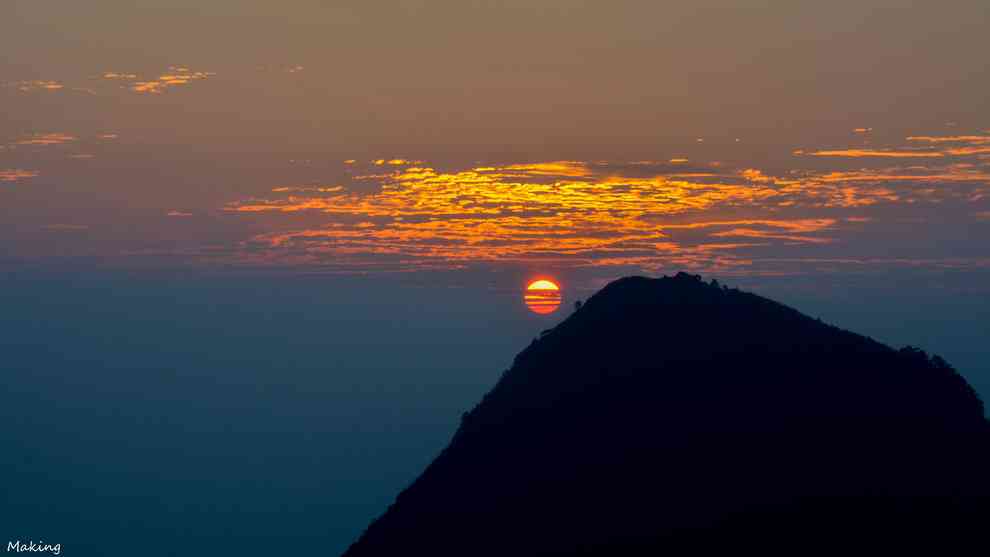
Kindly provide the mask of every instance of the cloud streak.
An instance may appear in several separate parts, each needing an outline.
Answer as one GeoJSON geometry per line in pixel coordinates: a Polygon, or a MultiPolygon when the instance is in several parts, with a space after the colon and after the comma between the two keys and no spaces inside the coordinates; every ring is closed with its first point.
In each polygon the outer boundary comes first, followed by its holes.
{"type": "Polygon", "coordinates": [[[0,182],[8,182],[6,183],[16,182],[35,177],[39,175],[37,171],[14,168],[12,169],[0,169],[0,182]]]}
{"type": "Polygon", "coordinates": [[[42,146],[59,145],[76,141],[76,137],[66,133],[54,132],[56,133],[41,133],[30,135],[13,143],[14,145],[29,146],[42,146]]]}
{"type": "Polygon", "coordinates": [[[961,157],[990,153],[990,135],[966,135],[934,136],[929,135],[917,136],[909,136],[905,139],[912,144],[922,144],[918,147],[911,146],[898,148],[888,148],[876,149],[852,147],[854,148],[828,149],[810,151],[800,150],[794,151],[794,155],[822,157],[863,158],[928,158],[961,157]]]}
{"type": "Polygon", "coordinates": [[[8,82],[6,85],[22,92],[45,91],[56,91],[64,89],[65,85],[57,81],[51,80],[27,80],[23,81],[8,82]]]}
{"type": "Polygon", "coordinates": [[[850,148],[852,149],[820,150],[806,153],[802,151],[795,152],[795,154],[802,154],[819,157],[839,157],[862,158],[939,158],[945,156],[942,152],[920,151],[908,151],[886,150],[860,149],[850,148]]]}

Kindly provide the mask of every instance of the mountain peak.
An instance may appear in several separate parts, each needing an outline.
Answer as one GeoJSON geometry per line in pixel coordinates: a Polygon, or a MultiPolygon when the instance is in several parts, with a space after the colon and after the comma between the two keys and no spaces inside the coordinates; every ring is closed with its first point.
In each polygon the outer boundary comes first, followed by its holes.
{"type": "Polygon", "coordinates": [[[523,350],[485,398],[465,416],[451,443],[348,552],[349,556],[396,554],[401,546],[405,552],[451,555],[617,554],[660,551],[702,541],[715,545],[741,532],[786,538],[764,518],[800,532],[838,511],[849,524],[828,535],[851,536],[873,515],[888,507],[916,509],[903,520],[928,524],[958,514],[963,521],[973,508],[985,509],[988,428],[981,401],[967,383],[943,360],[915,349],[896,350],[868,338],[826,324],[770,300],[680,273],[664,278],[628,277],[609,283],[569,317],[523,350]]]}

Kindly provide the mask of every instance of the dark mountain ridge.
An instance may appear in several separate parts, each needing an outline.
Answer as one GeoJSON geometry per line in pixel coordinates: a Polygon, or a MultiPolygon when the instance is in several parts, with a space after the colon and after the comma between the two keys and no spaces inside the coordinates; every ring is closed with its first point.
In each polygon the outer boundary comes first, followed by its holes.
{"type": "Polygon", "coordinates": [[[973,389],[942,359],[911,348],[898,350],[810,318],[777,302],[681,274],[657,279],[634,277],[614,281],[519,354],[497,384],[464,419],[448,447],[344,555],[637,555],[669,550],[806,550],[824,545],[918,549],[921,543],[937,544],[941,552],[979,540],[983,517],[987,517],[990,433],[983,406],[973,389]]]}

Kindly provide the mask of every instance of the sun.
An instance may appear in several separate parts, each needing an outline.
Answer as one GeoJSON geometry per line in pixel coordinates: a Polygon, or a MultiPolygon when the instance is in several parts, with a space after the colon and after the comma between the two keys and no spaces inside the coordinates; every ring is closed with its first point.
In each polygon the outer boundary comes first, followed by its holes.
{"type": "Polygon", "coordinates": [[[561,299],[560,287],[554,281],[547,279],[540,279],[532,281],[528,284],[524,293],[524,301],[528,308],[535,313],[540,314],[548,314],[554,312],[561,304],[561,299]]]}

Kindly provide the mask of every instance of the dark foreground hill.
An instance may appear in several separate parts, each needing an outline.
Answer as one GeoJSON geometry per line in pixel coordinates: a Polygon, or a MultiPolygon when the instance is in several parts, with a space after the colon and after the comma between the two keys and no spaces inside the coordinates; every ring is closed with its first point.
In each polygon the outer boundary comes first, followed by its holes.
{"type": "Polygon", "coordinates": [[[698,277],[681,274],[663,279],[627,278],[609,284],[566,320],[524,350],[490,393],[464,419],[449,446],[345,554],[349,557],[415,555],[448,556],[589,555],[734,554],[749,550],[799,555],[825,550],[849,554],[924,550],[938,555],[986,547],[990,435],[982,404],[968,384],[944,361],[913,349],[896,350],[859,335],[835,328],[768,299],[702,282],[698,277]]]}

